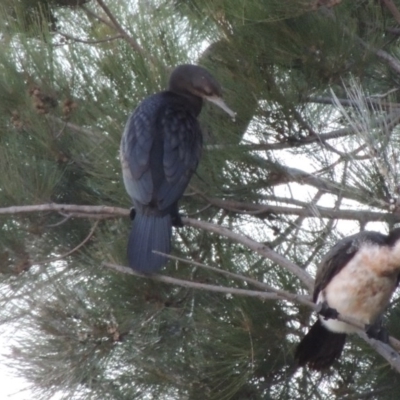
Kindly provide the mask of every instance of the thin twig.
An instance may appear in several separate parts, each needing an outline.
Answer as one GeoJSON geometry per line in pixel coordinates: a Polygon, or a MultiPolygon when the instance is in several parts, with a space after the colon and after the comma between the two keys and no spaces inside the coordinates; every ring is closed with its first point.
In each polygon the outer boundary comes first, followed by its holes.
{"type": "Polygon", "coordinates": [[[297,301],[300,297],[303,298],[309,302],[311,302],[311,297],[302,295],[296,295],[283,290],[277,289],[269,285],[249,277],[218,268],[210,266],[191,260],[155,251],[154,250],[154,253],[162,255],[167,258],[178,261],[198,267],[212,271],[226,276],[235,279],[243,281],[249,283],[255,287],[266,291],[275,293],[283,299],[297,301]]]}
{"type": "Polygon", "coordinates": [[[71,218],[71,217],[70,213],[69,215],[63,215],[61,214],[64,218],[60,221],[56,223],[52,224],[46,225],[46,227],[51,228],[57,227],[64,224],[65,223],[71,218]]]}
{"type": "MultiPolygon", "coordinates": [[[[137,273],[130,268],[110,263],[103,263],[104,266],[117,272],[154,280],[160,282],[181,286],[183,287],[221,293],[231,295],[237,295],[258,298],[262,300],[282,300],[282,297],[275,293],[271,293],[258,291],[234,288],[207,284],[184,280],[163,275],[155,274],[149,275],[137,273]]],[[[306,305],[314,304],[303,298],[298,298],[299,302],[306,305]]]]}
{"type": "Polygon", "coordinates": [[[48,114],[47,113],[46,118],[57,123],[57,124],[61,125],[63,130],[66,128],[68,128],[76,132],[85,134],[86,135],[92,138],[98,142],[99,138],[105,140],[109,138],[108,136],[99,131],[95,131],[90,129],[88,129],[64,120],[60,118],[48,114]]]}
{"type": "Polygon", "coordinates": [[[391,13],[399,25],[400,23],[400,13],[396,6],[393,2],[392,0],[381,0],[381,1],[391,13]]]}
{"type": "Polygon", "coordinates": [[[255,241],[248,237],[238,233],[236,233],[222,226],[202,221],[186,218],[181,218],[184,224],[193,227],[222,235],[246,246],[252,250],[276,263],[289,271],[299,278],[302,283],[310,290],[313,288],[313,280],[307,272],[292,262],[263,244],[255,241]]]}
{"type": "MultiPolygon", "coordinates": [[[[157,274],[147,275],[138,273],[129,268],[119,265],[108,263],[103,263],[104,266],[117,272],[132,275],[157,281],[169,284],[177,285],[193,289],[204,290],[226,294],[236,295],[259,298],[262,300],[281,300],[283,293],[278,296],[276,293],[271,293],[240,289],[206,284],[174,278],[157,274]]],[[[380,341],[368,337],[365,332],[365,326],[357,320],[348,316],[339,315],[337,320],[350,324],[358,329],[357,333],[362,338],[376,350],[380,354],[384,357],[393,368],[400,372],[400,355],[390,346],[380,341]]],[[[296,298],[286,298],[286,300],[303,304],[317,312],[317,306],[312,302],[302,297],[296,296],[296,298]]],[[[390,343],[396,345],[400,342],[397,339],[390,337],[390,343]]]]}
{"type": "Polygon", "coordinates": [[[78,250],[88,242],[93,235],[98,225],[99,221],[96,221],[93,226],[88,235],[81,243],[71,250],[64,254],[57,257],[52,258],[45,260],[39,261],[35,261],[30,264],[34,265],[38,265],[45,264],[57,261],[62,260],[69,256],[78,250]]]}
{"type": "MultiPolygon", "coordinates": [[[[387,63],[387,64],[392,70],[398,74],[400,74],[400,61],[385,51],[380,49],[375,48],[357,36],[350,30],[346,26],[342,25],[343,31],[346,35],[353,39],[360,44],[367,50],[372,53],[375,53],[376,56],[387,63]]],[[[321,12],[331,19],[337,21],[335,14],[330,10],[326,8],[321,8],[321,12]]]]}
{"type": "MultiPolygon", "coordinates": [[[[380,111],[383,109],[387,109],[391,111],[394,110],[398,116],[399,113],[400,103],[386,102],[379,99],[371,98],[365,98],[365,105],[370,108],[380,111]]],[[[323,104],[330,104],[335,105],[335,99],[328,97],[311,97],[306,100],[309,102],[323,104]]],[[[337,100],[342,106],[349,107],[359,107],[359,103],[358,103],[352,99],[337,98],[337,100]]]]}
{"type": "MultiPolygon", "coordinates": [[[[296,215],[306,217],[314,217],[332,219],[340,219],[362,221],[375,221],[400,222],[400,215],[390,213],[356,210],[329,208],[315,205],[311,208],[307,203],[304,208],[280,206],[265,204],[246,203],[233,200],[226,200],[215,198],[210,198],[206,197],[205,199],[208,203],[225,210],[231,212],[255,216],[261,219],[266,218],[272,214],[281,215],[296,215]]],[[[341,197],[339,192],[339,197],[341,197]]]]}
{"type": "Polygon", "coordinates": [[[75,41],[73,42],[77,42],[87,44],[97,44],[113,41],[122,38],[122,35],[120,34],[110,37],[102,39],[94,40],[86,40],[78,38],[63,32],[57,31],[58,34],[66,38],[75,41]]]}
{"type": "Polygon", "coordinates": [[[138,53],[144,58],[150,61],[154,65],[159,65],[159,63],[156,58],[155,58],[141,47],[137,41],[125,30],[115,17],[103,0],[96,0],[99,5],[103,10],[108,17],[110,21],[108,21],[95,13],[88,8],[82,5],[82,7],[88,14],[97,19],[106,25],[116,30],[126,41],[130,45],[132,49],[138,53]]]}

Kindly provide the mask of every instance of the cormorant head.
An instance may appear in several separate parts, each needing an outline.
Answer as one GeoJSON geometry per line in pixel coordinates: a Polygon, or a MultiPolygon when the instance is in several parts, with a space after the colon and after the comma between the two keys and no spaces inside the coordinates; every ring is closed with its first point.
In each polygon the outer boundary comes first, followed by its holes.
{"type": "Polygon", "coordinates": [[[215,104],[221,108],[226,112],[234,119],[236,115],[225,103],[222,98],[222,92],[220,84],[216,80],[206,69],[199,66],[188,64],[176,66],[170,77],[168,90],[180,94],[185,95],[190,94],[207,100],[215,104]]]}

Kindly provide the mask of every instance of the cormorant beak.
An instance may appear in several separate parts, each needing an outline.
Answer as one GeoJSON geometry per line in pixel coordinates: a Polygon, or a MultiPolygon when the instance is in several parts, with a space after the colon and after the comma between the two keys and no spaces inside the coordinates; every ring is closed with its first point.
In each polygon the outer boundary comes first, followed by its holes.
{"type": "Polygon", "coordinates": [[[225,111],[231,117],[233,121],[235,121],[236,113],[229,108],[226,104],[221,97],[213,96],[211,97],[205,96],[205,99],[215,104],[225,111]]]}

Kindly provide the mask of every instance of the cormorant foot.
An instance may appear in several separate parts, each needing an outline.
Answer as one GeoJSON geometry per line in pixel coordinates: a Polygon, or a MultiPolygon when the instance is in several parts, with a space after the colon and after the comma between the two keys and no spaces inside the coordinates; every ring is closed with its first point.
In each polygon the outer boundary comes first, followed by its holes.
{"type": "Polygon", "coordinates": [[[371,338],[375,339],[387,344],[389,343],[389,335],[387,330],[382,324],[378,324],[374,323],[376,324],[366,324],[365,327],[365,331],[368,337],[371,338]]]}
{"type": "Polygon", "coordinates": [[[134,220],[136,215],[136,211],[134,207],[133,206],[130,210],[130,215],[129,213],[131,221],[133,221],[134,220]]]}
{"type": "Polygon", "coordinates": [[[328,303],[325,301],[322,302],[317,304],[317,310],[316,308],[317,313],[323,316],[325,320],[332,319],[337,319],[337,318],[339,315],[338,311],[336,309],[329,307],[328,303]]]}
{"type": "Polygon", "coordinates": [[[184,225],[182,221],[181,216],[178,212],[177,214],[171,216],[171,220],[172,226],[177,227],[175,228],[180,228],[184,226],[184,225]]]}

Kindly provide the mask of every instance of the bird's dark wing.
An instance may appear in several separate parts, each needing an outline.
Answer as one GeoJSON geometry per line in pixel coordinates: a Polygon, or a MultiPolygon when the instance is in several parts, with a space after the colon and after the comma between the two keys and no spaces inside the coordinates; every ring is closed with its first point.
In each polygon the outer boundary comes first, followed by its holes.
{"type": "Polygon", "coordinates": [[[165,94],[160,93],[146,99],[134,112],[127,123],[121,143],[121,156],[124,180],[127,191],[135,202],[141,205],[146,205],[151,202],[162,212],[175,204],[183,194],[193,173],[196,169],[201,155],[202,141],[201,131],[196,118],[185,104],[180,104],[175,101],[169,102],[165,94]]]}
{"type": "Polygon", "coordinates": [[[334,246],[333,246],[320,262],[316,276],[313,297],[313,301],[316,302],[318,295],[328,284],[335,275],[339,273],[344,266],[353,258],[363,243],[368,242],[372,244],[384,245],[387,237],[377,232],[365,231],[345,238],[340,241],[334,246]]]}
{"type": "Polygon", "coordinates": [[[156,115],[157,109],[159,105],[156,96],[151,96],[139,105],[130,117],[126,125],[124,133],[121,142],[120,154],[122,166],[124,182],[126,189],[133,200],[140,204],[146,205],[151,201],[153,193],[153,183],[150,168],[150,153],[154,139],[153,119],[156,115]]]}
{"type": "Polygon", "coordinates": [[[157,193],[157,199],[160,210],[166,209],[175,203],[183,194],[188,184],[191,177],[195,171],[201,156],[202,144],[202,137],[201,130],[195,116],[186,108],[181,108],[175,107],[166,109],[161,122],[161,125],[164,137],[164,147],[163,164],[165,177],[163,180],[157,193]]]}

